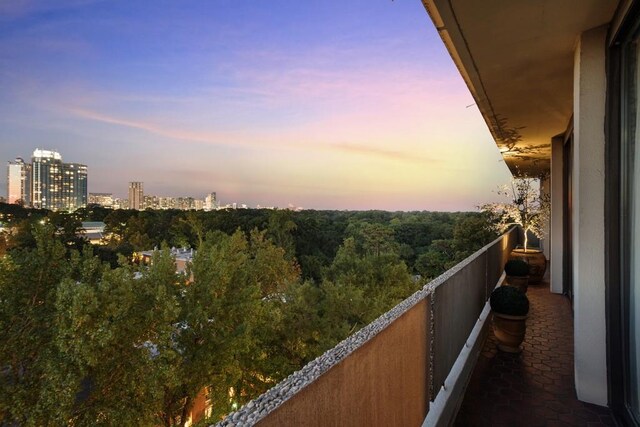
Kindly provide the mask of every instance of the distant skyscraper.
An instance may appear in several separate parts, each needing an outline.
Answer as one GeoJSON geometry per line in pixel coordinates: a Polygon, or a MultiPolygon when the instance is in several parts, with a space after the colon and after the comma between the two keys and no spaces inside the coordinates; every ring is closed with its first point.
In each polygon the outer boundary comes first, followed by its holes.
{"type": "Polygon", "coordinates": [[[217,207],[217,201],[216,192],[211,192],[213,193],[210,193],[206,196],[204,206],[204,210],[208,211],[215,210],[217,207]]]}
{"type": "Polygon", "coordinates": [[[143,182],[129,182],[129,209],[133,209],[138,210],[144,209],[144,199],[143,182]]]}
{"type": "Polygon", "coordinates": [[[8,198],[13,203],[21,199],[28,205],[38,208],[54,210],[74,210],[87,205],[87,166],[75,163],[66,164],[62,162],[62,156],[56,151],[37,149],[32,154],[32,164],[26,164],[20,157],[13,162],[9,162],[8,169],[8,198]]]}
{"type": "Polygon", "coordinates": [[[59,152],[37,149],[33,152],[32,159],[32,205],[36,208],[59,210],[63,208],[63,169],[62,158],[59,152]]]}
{"type": "Polygon", "coordinates": [[[87,206],[87,166],[82,164],[74,163],[63,163],[62,208],[70,211],[87,206]]]}
{"type": "Polygon", "coordinates": [[[27,163],[26,164],[22,158],[16,158],[16,160],[12,162],[8,162],[7,171],[7,203],[20,203],[25,206],[29,206],[31,203],[31,165],[27,163]]]}

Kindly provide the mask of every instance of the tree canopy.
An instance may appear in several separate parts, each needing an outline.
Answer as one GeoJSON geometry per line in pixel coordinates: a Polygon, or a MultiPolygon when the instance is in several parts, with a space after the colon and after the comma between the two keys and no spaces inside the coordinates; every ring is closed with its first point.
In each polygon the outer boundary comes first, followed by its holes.
{"type": "Polygon", "coordinates": [[[0,424],[35,425],[184,425],[198,396],[205,393],[212,407],[214,420],[260,394],[420,288],[426,282],[495,238],[486,217],[479,213],[290,211],[247,210],[211,212],[153,211],[113,211],[89,208],[71,214],[37,211],[0,204],[4,226],[0,278],[0,424]],[[108,233],[102,245],[91,245],[78,232],[82,220],[104,220],[108,233]],[[171,246],[195,247],[195,256],[184,272],[177,274],[171,246]],[[131,258],[132,251],[148,250],[158,246],[149,265],[137,265],[131,258]]]}

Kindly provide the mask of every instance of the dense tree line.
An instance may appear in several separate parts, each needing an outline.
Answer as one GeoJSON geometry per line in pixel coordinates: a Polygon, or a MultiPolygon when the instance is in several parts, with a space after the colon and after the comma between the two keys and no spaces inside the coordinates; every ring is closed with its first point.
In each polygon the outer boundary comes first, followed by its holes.
{"type": "Polygon", "coordinates": [[[30,230],[34,223],[44,222],[51,223],[63,231],[66,246],[81,250],[86,242],[76,234],[82,221],[102,221],[106,223],[107,245],[94,247],[94,254],[116,267],[118,255],[130,257],[134,251],[148,250],[165,244],[171,247],[198,247],[207,232],[215,230],[231,235],[239,229],[248,234],[252,229],[267,230],[268,236],[275,244],[285,250],[287,259],[295,259],[300,267],[303,278],[321,281],[323,270],[331,263],[344,239],[353,236],[359,249],[365,244],[374,244],[373,239],[382,240],[385,245],[392,245],[412,273],[431,278],[450,267],[495,237],[485,214],[473,213],[363,211],[359,212],[306,210],[299,212],[284,210],[224,210],[211,212],[167,210],[113,210],[93,205],[70,214],[28,209],[19,206],[0,203],[0,221],[16,228],[9,238],[5,233],[0,240],[0,254],[12,247],[34,247],[35,242],[30,230]]]}
{"type": "Polygon", "coordinates": [[[37,425],[182,425],[198,393],[208,389],[216,419],[256,396],[401,301],[422,286],[425,280],[442,272],[495,237],[485,217],[478,213],[301,211],[244,210],[207,212],[111,210],[93,206],[70,214],[31,210],[0,204],[0,214],[7,231],[3,232],[0,274],[0,424],[37,425]],[[108,233],[105,245],[91,246],[77,232],[83,220],[105,221],[108,233]],[[185,273],[177,274],[169,249],[172,245],[197,248],[194,260],[185,273]],[[131,263],[132,251],[146,250],[159,246],[149,267],[131,263]]]}

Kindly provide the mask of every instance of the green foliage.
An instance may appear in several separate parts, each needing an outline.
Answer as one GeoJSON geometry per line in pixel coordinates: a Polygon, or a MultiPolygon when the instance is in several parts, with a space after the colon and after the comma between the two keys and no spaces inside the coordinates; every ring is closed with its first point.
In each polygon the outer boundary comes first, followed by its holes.
{"type": "Polygon", "coordinates": [[[63,388],[50,375],[53,371],[64,378],[64,372],[58,368],[61,359],[54,343],[55,332],[51,325],[55,322],[56,312],[55,306],[57,285],[69,274],[69,265],[64,261],[65,249],[61,243],[53,238],[54,228],[49,226],[38,228],[35,232],[36,247],[32,249],[16,249],[0,260],[0,356],[2,371],[0,378],[0,424],[16,424],[24,426],[65,424],[65,409],[72,405],[63,388]]]}
{"type": "Polygon", "coordinates": [[[274,210],[270,215],[267,229],[269,236],[275,245],[285,250],[286,257],[290,260],[294,258],[295,254],[295,242],[292,233],[296,230],[297,226],[292,217],[292,211],[274,210]]]}
{"type": "Polygon", "coordinates": [[[473,213],[292,211],[245,210],[208,212],[103,210],[92,207],[70,214],[11,210],[12,234],[5,236],[6,255],[0,261],[0,366],[6,367],[6,375],[0,376],[0,425],[181,425],[199,393],[206,391],[214,409],[213,420],[254,397],[367,324],[417,290],[423,282],[414,276],[434,277],[493,239],[483,215],[473,213]],[[81,220],[103,219],[107,227],[106,245],[93,247],[76,235],[81,220]],[[197,247],[195,258],[184,274],[177,274],[167,246],[197,247]],[[157,247],[165,248],[155,253],[150,265],[139,268],[128,263],[132,252],[157,247]]]}
{"type": "Polygon", "coordinates": [[[490,298],[490,304],[493,311],[503,314],[517,316],[523,316],[527,314],[529,310],[529,302],[527,297],[520,289],[510,286],[500,286],[493,291],[490,298]]]}
{"type": "Polygon", "coordinates": [[[59,287],[56,305],[58,313],[57,330],[57,346],[66,363],[65,371],[74,373],[72,382],[66,388],[80,394],[69,417],[75,425],[117,424],[122,425],[152,425],[161,409],[162,388],[174,380],[173,372],[166,367],[176,360],[176,351],[171,340],[176,331],[173,325],[178,319],[179,310],[177,290],[182,279],[176,276],[173,261],[166,250],[154,256],[152,266],[136,280],[131,269],[124,267],[113,270],[102,265],[94,258],[85,255],[78,277],[63,280],[59,287]]]}
{"type": "Polygon", "coordinates": [[[434,240],[426,251],[417,258],[414,268],[424,277],[433,278],[452,267],[495,239],[497,235],[491,225],[486,214],[480,213],[464,213],[457,216],[453,227],[452,238],[434,240]]]}
{"type": "Polygon", "coordinates": [[[380,253],[379,247],[394,248],[393,242],[386,242],[382,245],[364,246],[359,251],[354,238],[348,238],[340,248],[333,262],[326,272],[321,288],[324,292],[323,319],[330,325],[340,325],[333,334],[337,342],[356,330],[361,328],[417,290],[417,285],[413,280],[405,264],[395,252],[380,253]]]}
{"type": "Polygon", "coordinates": [[[529,265],[525,261],[518,259],[513,259],[515,260],[510,260],[506,263],[504,268],[506,275],[511,276],[524,277],[529,275],[529,265]]]}
{"type": "Polygon", "coordinates": [[[183,311],[184,327],[179,337],[182,356],[187,363],[182,363],[181,383],[170,395],[176,402],[184,398],[183,390],[188,390],[188,398],[193,398],[205,385],[213,388],[210,397],[216,410],[226,414],[230,409],[228,395],[230,387],[243,392],[238,394],[238,400],[242,403],[248,397],[253,397],[272,385],[272,380],[268,379],[274,370],[268,347],[265,343],[271,342],[281,314],[281,296],[286,287],[300,279],[296,265],[284,258],[284,251],[265,239],[265,232],[253,231],[248,239],[240,230],[231,235],[208,235],[195,257],[192,268],[193,280],[185,289],[183,311]]]}

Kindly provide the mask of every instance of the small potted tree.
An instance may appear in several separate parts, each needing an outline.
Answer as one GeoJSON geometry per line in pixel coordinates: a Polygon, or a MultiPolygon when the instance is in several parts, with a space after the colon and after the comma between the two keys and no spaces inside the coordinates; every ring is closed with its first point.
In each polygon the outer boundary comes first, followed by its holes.
{"type": "Polygon", "coordinates": [[[500,286],[493,291],[490,298],[490,304],[493,314],[493,322],[494,334],[498,342],[498,348],[502,351],[513,353],[518,353],[522,351],[521,346],[525,336],[526,328],[526,320],[528,316],[529,308],[529,303],[528,299],[524,293],[515,287],[509,286],[500,286]]]}
{"type": "Polygon", "coordinates": [[[505,284],[516,287],[526,294],[528,288],[529,274],[529,265],[525,261],[518,259],[511,259],[506,263],[504,268],[506,276],[505,284]]]}
{"type": "Polygon", "coordinates": [[[489,213],[494,217],[497,230],[502,233],[514,225],[518,225],[522,228],[524,235],[524,247],[514,249],[511,254],[510,259],[521,259],[529,265],[530,284],[537,284],[541,282],[546,270],[546,259],[542,251],[538,248],[530,248],[528,244],[528,237],[530,233],[540,238],[544,237],[545,232],[550,213],[550,197],[539,192],[539,183],[537,179],[520,177],[513,179],[511,185],[501,187],[497,193],[508,201],[500,203],[492,203],[482,206],[482,210],[489,213]]]}

